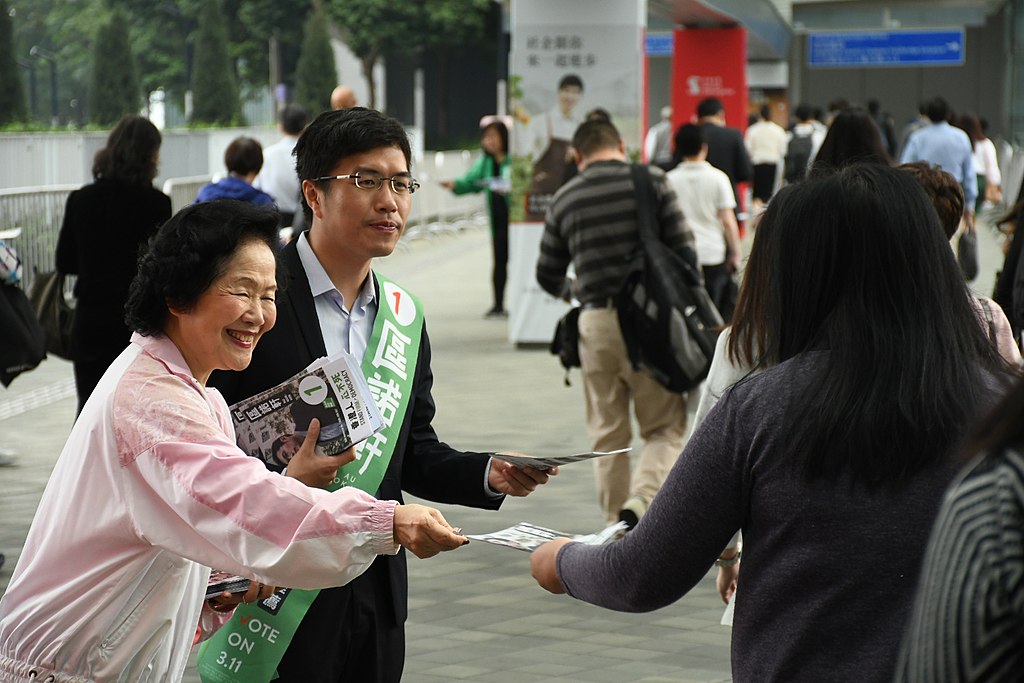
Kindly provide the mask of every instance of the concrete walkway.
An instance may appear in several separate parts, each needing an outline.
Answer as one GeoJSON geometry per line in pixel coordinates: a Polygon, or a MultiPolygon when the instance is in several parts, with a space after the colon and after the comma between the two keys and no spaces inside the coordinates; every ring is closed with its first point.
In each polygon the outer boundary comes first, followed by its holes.
{"type": "MultiPolygon", "coordinates": [[[[722,609],[711,574],[678,603],[649,614],[618,614],[544,592],[532,581],[526,553],[477,542],[429,560],[410,559],[410,614],[405,682],[414,683],[450,681],[527,682],[730,681],[729,629],[719,625],[722,609]]],[[[545,351],[517,351],[508,344],[505,322],[482,319],[489,304],[490,252],[487,229],[478,228],[412,243],[378,264],[379,269],[419,295],[424,303],[433,346],[434,394],[439,408],[434,427],[443,440],[466,450],[513,449],[533,454],[561,454],[588,450],[578,371],[570,388],[564,387],[561,366],[545,351]]],[[[0,591],[6,587],[44,486],[73,421],[75,405],[70,363],[51,358],[0,393],[0,445],[18,451],[18,465],[0,469],[0,552],[7,554],[7,564],[0,572],[0,591]]],[[[523,520],[573,533],[589,533],[602,527],[589,465],[568,466],[552,483],[526,499],[509,499],[497,513],[440,505],[448,520],[470,533],[489,532],[523,520]]],[[[982,274],[976,289],[990,294],[993,274],[1001,259],[989,232],[982,230],[982,274]]],[[[199,681],[192,668],[184,680],[199,681]]]]}

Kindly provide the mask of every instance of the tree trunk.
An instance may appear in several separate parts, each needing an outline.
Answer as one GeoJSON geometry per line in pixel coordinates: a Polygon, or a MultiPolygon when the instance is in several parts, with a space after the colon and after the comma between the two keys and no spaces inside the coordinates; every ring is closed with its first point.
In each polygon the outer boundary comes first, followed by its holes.
{"type": "Polygon", "coordinates": [[[363,74],[368,86],[369,97],[369,101],[366,106],[372,109],[376,109],[376,86],[373,73],[378,56],[375,51],[361,59],[363,74]]]}

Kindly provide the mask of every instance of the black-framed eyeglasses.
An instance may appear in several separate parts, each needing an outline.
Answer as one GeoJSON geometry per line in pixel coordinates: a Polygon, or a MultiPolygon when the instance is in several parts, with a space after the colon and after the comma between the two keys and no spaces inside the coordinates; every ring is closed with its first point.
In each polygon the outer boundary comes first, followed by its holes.
{"type": "Polygon", "coordinates": [[[396,194],[413,193],[420,187],[420,183],[410,176],[403,176],[383,177],[376,174],[364,172],[356,172],[358,173],[315,178],[313,182],[336,180],[351,179],[357,188],[367,190],[379,190],[383,185],[385,181],[389,181],[392,191],[396,194]]]}

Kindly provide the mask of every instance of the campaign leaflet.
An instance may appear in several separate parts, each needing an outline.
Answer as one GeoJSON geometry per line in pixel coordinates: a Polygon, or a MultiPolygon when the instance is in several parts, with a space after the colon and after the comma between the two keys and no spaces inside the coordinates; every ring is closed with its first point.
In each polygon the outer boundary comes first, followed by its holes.
{"type": "Polygon", "coordinates": [[[304,370],[279,385],[230,406],[238,446],[247,453],[264,461],[271,470],[282,471],[304,441],[311,419],[316,418],[321,422],[317,448],[326,455],[337,455],[382,429],[384,422],[356,359],[345,351],[331,356],[318,359],[304,370]]]}
{"type": "Polygon", "coordinates": [[[542,470],[586,460],[629,452],[632,448],[628,447],[612,451],[602,452],[598,451],[581,453],[565,456],[533,456],[518,454],[497,453],[492,457],[509,462],[521,468],[527,466],[542,470]]]}
{"type": "Polygon", "coordinates": [[[511,527],[487,534],[467,534],[468,538],[494,544],[531,552],[544,543],[559,538],[568,538],[589,545],[601,545],[621,537],[628,528],[625,522],[620,521],[596,533],[580,535],[574,535],[552,530],[526,522],[521,522],[511,527]]]}

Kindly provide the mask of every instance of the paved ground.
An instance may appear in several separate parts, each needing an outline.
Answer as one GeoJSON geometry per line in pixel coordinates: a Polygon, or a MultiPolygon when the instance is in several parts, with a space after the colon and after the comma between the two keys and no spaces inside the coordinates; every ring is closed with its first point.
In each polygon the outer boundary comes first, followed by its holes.
{"type": "MultiPolygon", "coordinates": [[[[722,609],[711,575],[676,604],[653,613],[637,615],[609,612],[540,590],[530,578],[527,554],[478,542],[426,561],[410,558],[410,620],[405,682],[418,683],[449,681],[527,682],[730,681],[729,629],[719,625],[722,609]]],[[[471,229],[458,234],[416,241],[379,264],[378,268],[421,296],[425,304],[434,353],[435,395],[440,410],[434,423],[442,439],[464,449],[514,449],[533,454],[559,454],[587,450],[578,380],[568,389],[556,360],[546,352],[514,350],[507,341],[505,323],[481,318],[489,303],[490,253],[486,229],[471,229]]],[[[7,554],[7,564],[0,572],[0,591],[6,587],[39,498],[74,418],[74,402],[70,363],[51,358],[0,393],[0,445],[19,451],[18,466],[0,469],[0,552],[7,554]]],[[[594,498],[592,471],[584,464],[564,468],[560,477],[527,499],[510,499],[498,513],[441,506],[448,520],[470,533],[492,531],[524,520],[574,533],[588,533],[603,526],[594,498]]],[[[982,231],[982,275],[975,287],[990,294],[994,269],[1001,260],[989,233],[982,231]]],[[[199,681],[191,669],[184,680],[199,681]]]]}

